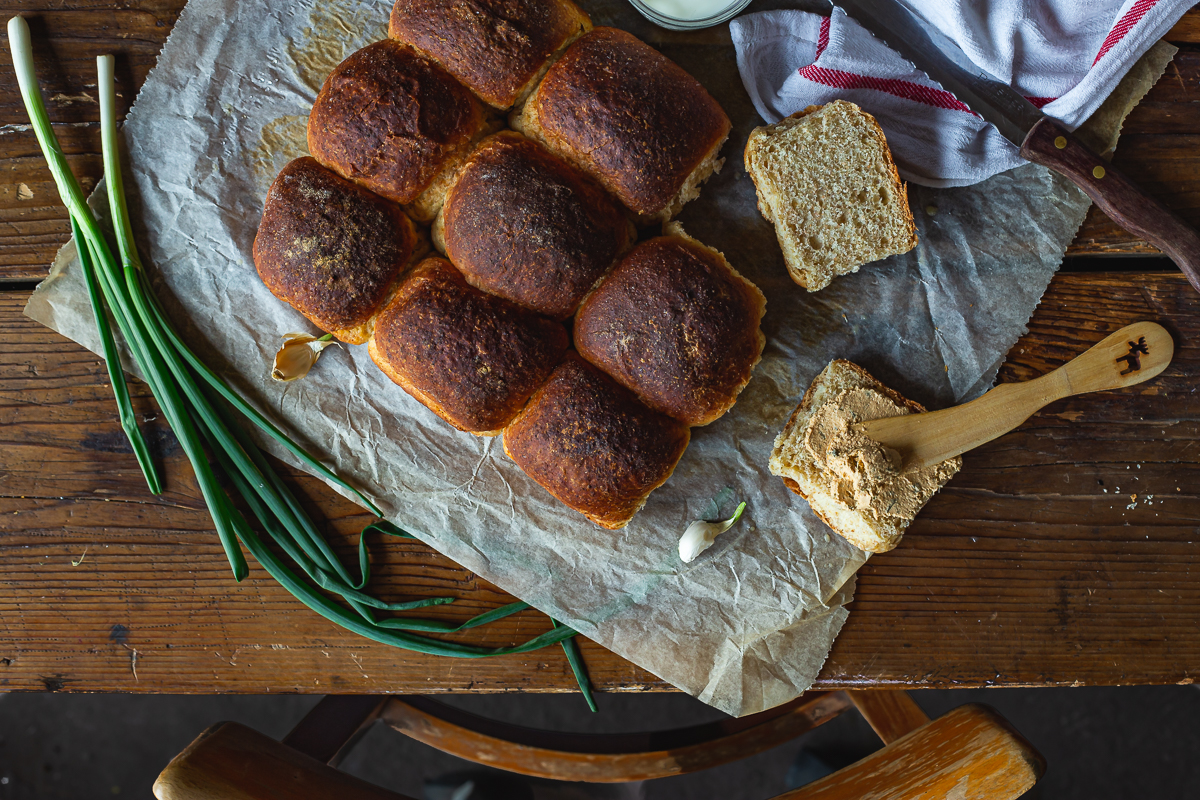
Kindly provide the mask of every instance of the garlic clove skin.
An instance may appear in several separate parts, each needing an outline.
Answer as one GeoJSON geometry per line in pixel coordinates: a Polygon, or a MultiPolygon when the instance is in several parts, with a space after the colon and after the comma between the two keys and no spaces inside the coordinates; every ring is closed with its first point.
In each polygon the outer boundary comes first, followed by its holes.
{"type": "Polygon", "coordinates": [[[679,541],[678,549],[680,559],[685,563],[690,563],[713,544],[720,527],[721,523],[712,523],[701,520],[697,520],[691,523],[679,541]]]}
{"type": "Polygon", "coordinates": [[[271,375],[273,380],[283,382],[294,381],[307,375],[318,359],[322,351],[327,347],[336,343],[329,334],[319,338],[308,334],[291,332],[284,335],[284,343],[275,355],[271,375]]]}
{"type": "Polygon", "coordinates": [[[746,506],[744,501],[738,507],[732,517],[723,521],[711,522],[700,520],[692,522],[685,531],[679,542],[678,548],[680,559],[685,563],[690,563],[713,544],[716,536],[728,530],[739,520],[746,506]]]}

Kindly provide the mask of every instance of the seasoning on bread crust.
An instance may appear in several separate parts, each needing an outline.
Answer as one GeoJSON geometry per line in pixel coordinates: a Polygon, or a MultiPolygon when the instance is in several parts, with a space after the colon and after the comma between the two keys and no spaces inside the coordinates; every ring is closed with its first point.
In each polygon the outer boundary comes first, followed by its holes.
{"type": "Polygon", "coordinates": [[[349,344],[360,344],[368,340],[374,315],[385,300],[390,287],[411,258],[417,238],[413,224],[396,205],[338,176],[309,157],[294,160],[284,167],[268,191],[261,222],[253,247],[253,257],[259,276],[276,297],[293,306],[317,326],[349,344]]]}
{"type": "Polygon", "coordinates": [[[632,243],[637,233],[621,209],[597,183],[538,144],[513,132],[501,132],[482,142],[460,171],[434,226],[434,241],[474,286],[556,319],[566,319],[632,243]]]}
{"type": "Polygon", "coordinates": [[[418,49],[439,63],[489,105],[505,111],[526,97],[547,69],[553,57],[592,26],[589,17],[570,0],[397,0],[391,13],[389,35],[418,49]]]}
{"type": "Polygon", "coordinates": [[[668,220],[699,193],[699,184],[722,165],[716,157],[730,130],[730,121],[716,101],[691,75],[648,45],[622,30],[600,27],[579,38],[550,69],[512,123],[517,130],[545,142],[555,152],[587,171],[618,197],[644,223],[668,220]]]}
{"type": "Polygon", "coordinates": [[[325,166],[381,195],[401,204],[419,221],[428,222],[436,215],[447,180],[445,173],[454,171],[474,141],[491,130],[483,107],[471,92],[438,64],[399,42],[387,40],[373,43],[349,56],[330,74],[317,97],[308,121],[308,144],[311,154],[325,166]]]}
{"type": "Polygon", "coordinates": [[[569,346],[564,326],[471,287],[450,263],[440,258],[429,258],[417,265],[407,276],[377,320],[369,346],[370,358],[397,384],[453,426],[478,435],[494,436],[515,417],[533,393],[542,385],[569,346]]]}
{"type": "Polygon", "coordinates": [[[717,419],[733,406],[760,358],[766,340],[759,327],[767,303],[758,288],[731,268],[721,253],[692,239],[673,234],[643,242],[629,252],[596,290],[586,300],[575,318],[574,341],[579,354],[636,393],[647,406],[691,425],[705,425],[717,419]]]}
{"type": "Polygon", "coordinates": [[[604,528],[623,528],[644,504],[650,493],[669,478],[690,441],[686,425],[649,409],[629,391],[572,353],[568,355],[520,414],[504,431],[503,443],[506,455],[553,496],[604,528]]]}

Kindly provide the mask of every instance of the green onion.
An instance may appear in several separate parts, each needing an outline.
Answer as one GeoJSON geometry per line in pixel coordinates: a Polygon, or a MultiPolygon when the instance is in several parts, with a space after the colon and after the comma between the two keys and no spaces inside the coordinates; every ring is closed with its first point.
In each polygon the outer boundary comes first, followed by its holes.
{"type": "MultiPolygon", "coordinates": [[[[573,637],[568,639],[564,639],[561,644],[578,685],[590,710],[594,713],[598,711],[591,689],[591,684],[576,639],[573,637]]],[[[552,626],[558,628],[558,622],[551,617],[552,626]]]]}
{"type": "Polygon", "coordinates": [[[428,654],[472,658],[524,653],[561,642],[588,704],[595,707],[572,629],[553,623],[551,630],[513,647],[486,648],[420,635],[424,633],[450,634],[481,626],[529,608],[523,601],[507,604],[458,624],[396,615],[377,620],[376,611],[397,615],[420,608],[455,602],[453,597],[437,597],[386,603],[365,592],[370,576],[368,533],[414,538],[386,520],[365,527],[359,537],[357,580],[350,574],[241,423],[245,419],[274,439],[314,472],[353,494],[378,516],[382,512],[362,494],[310,455],[236,393],[182,342],[152,290],[135,245],[123,187],[118,145],[112,56],[97,57],[103,155],[109,204],[119,256],[115,257],[60,149],[46,113],[33,68],[28,26],[20,16],[8,21],[10,45],[23,99],[41,148],[68,210],[122,422],[152,492],[162,489],[135,421],[108,320],[108,309],[195,471],[199,485],[236,580],[249,573],[242,547],[281,585],[312,610],[348,630],[389,645],[428,654]],[[289,566],[259,535],[233,501],[240,498],[271,541],[295,566],[289,566]],[[231,491],[222,486],[207,453],[229,480],[231,491]]]}
{"type": "MultiPolygon", "coordinates": [[[[125,378],[107,316],[97,312],[96,321],[99,335],[101,339],[107,369],[116,400],[120,421],[144,475],[151,493],[157,495],[162,493],[160,477],[152,461],[144,438],[136,422],[125,378]]],[[[98,312],[104,309],[97,280],[88,247],[82,246],[78,253],[93,310],[98,312]]],[[[84,242],[78,225],[72,216],[71,223],[73,240],[78,243],[84,242]]]]}

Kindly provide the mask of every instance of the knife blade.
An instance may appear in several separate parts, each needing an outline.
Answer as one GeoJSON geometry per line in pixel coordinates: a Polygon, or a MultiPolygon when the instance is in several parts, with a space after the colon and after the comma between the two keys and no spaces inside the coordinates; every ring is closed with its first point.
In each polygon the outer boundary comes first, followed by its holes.
{"type": "Polygon", "coordinates": [[[1142,237],[1172,258],[1193,286],[1200,292],[1200,233],[1083,144],[1056,121],[1047,116],[1014,89],[981,69],[952,41],[899,0],[833,0],[836,4],[876,37],[912,63],[984,119],[996,126],[1000,133],[1020,148],[1021,157],[1062,173],[1083,190],[1103,212],[1128,231],[1142,237]]]}

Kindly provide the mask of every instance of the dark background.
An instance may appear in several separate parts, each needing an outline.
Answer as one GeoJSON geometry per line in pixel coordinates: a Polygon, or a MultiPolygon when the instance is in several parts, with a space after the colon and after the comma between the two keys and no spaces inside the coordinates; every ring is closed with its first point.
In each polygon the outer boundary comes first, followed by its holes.
{"type": "MultiPolygon", "coordinates": [[[[0,694],[0,799],[150,797],[150,788],[159,771],[208,725],[234,719],[279,739],[318,701],[313,696],[180,696],[0,694]]],[[[911,695],[933,717],[964,703],[986,703],[998,709],[1045,757],[1049,765],[1043,780],[1025,796],[1047,800],[1196,797],[1200,779],[1200,690],[1193,686],[916,691],[911,695]]],[[[787,769],[803,746],[835,764],[844,766],[880,747],[879,741],[857,712],[850,711],[803,737],[743,762],[635,787],[539,786],[534,798],[584,798],[764,800],[784,791],[787,769]]],[[[599,714],[590,714],[579,695],[483,695],[442,698],[475,712],[534,727],[601,732],[660,729],[719,718],[722,714],[683,694],[603,694],[598,696],[599,714]]],[[[477,767],[414,742],[378,723],[342,764],[342,769],[393,790],[422,798],[424,780],[477,767]]]]}

